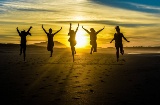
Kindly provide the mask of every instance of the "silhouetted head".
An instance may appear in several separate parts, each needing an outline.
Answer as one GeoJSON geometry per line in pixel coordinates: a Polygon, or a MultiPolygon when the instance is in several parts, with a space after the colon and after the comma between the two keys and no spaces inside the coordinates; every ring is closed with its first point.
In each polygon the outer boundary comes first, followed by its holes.
{"type": "Polygon", "coordinates": [[[116,26],[115,28],[117,32],[120,32],[120,30],[119,26],[116,26]]]}
{"type": "Polygon", "coordinates": [[[52,29],[50,27],[49,31],[50,35],[52,33],[52,29]]]}
{"type": "Polygon", "coordinates": [[[92,32],[95,32],[94,28],[90,28],[91,33],[92,32]]]}
{"type": "Polygon", "coordinates": [[[20,32],[23,33],[21,34],[25,33],[25,30],[24,30],[20,32]]]}
{"type": "Polygon", "coordinates": [[[70,34],[74,34],[74,30],[72,30],[71,29],[70,34]]]}

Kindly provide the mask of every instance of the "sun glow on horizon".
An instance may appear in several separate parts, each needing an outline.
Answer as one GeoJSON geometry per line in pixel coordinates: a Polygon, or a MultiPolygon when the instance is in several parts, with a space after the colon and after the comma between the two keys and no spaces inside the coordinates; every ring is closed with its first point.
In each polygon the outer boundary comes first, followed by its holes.
{"type": "Polygon", "coordinates": [[[74,16],[74,18],[76,21],[80,21],[84,20],[84,17],[82,16],[74,16]]]}
{"type": "Polygon", "coordinates": [[[84,32],[82,30],[78,30],[77,34],[76,35],[76,39],[77,43],[76,47],[79,48],[86,47],[87,45],[87,41],[88,43],[87,37],[86,37],[84,32]]]}

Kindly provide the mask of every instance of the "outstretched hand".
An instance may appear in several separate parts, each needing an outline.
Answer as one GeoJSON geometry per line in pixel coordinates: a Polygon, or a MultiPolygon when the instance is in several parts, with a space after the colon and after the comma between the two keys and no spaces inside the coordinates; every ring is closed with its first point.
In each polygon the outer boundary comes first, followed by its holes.
{"type": "Polygon", "coordinates": [[[62,27],[61,28],[62,30],[62,27]]]}
{"type": "Polygon", "coordinates": [[[42,23],[42,27],[43,29],[43,25],[42,23]]]}
{"type": "Polygon", "coordinates": [[[72,24],[73,23],[70,23],[70,27],[72,24]]]}
{"type": "Polygon", "coordinates": [[[104,27],[103,30],[105,27],[104,25],[104,27]]]}
{"type": "Polygon", "coordinates": [[[32,26],[29,27],[32,28],[32,26]]]}
{"type": "Polygon", "coordinates": [[[129,42],[131,41],[126,41],[129,42]]]}
{"type": "Polygon", "coordinates": [[[30,32],[29,34],[31,36],[32,36],[30,32]]]}
{"type": "Polygon", "coordinates": [[[83,25],[82,28],[84,28],[83,25]]]}
{"type": "Polygon", "coordinates": [[[79,28],[79,24],[78,22],[78,26],[79,28]]]}
{"type": "Polygon", "coordinates": [[[19,27],[15,28],[18,29],[18,28],[19,27]]]}

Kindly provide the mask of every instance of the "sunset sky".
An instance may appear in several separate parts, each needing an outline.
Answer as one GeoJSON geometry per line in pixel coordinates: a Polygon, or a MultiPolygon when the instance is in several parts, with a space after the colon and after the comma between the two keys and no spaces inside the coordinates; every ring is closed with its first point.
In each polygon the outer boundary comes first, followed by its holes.
{"type": "Polygon", "coordinates": [[[75,30],[79,21],[80,25],[77,35],[77,46],[80,47],[89,46],[89,35],[82,29],[82,25],[87,29],[93,28],[97,31],[105,26],[105,29],[99,33],[97,41],[99,47],[113,47],[115,43],[109,44],[110,40],[112,39],[115,32],[115,26],[119,25],[124,35],[131,43],[124,42],[124,46],[160,46],[160,0],[0,0],[0,43],[19,43],[20,39],[16,31],[16,27],[19,27],[19,30],[24,30],[22,29],[28,30],[29,27],[32,26],[31,32],[32,36],[27,36],[27,43],[29,44],[47,41],[47,38],[41,27],[42,23],[44,26],[44,28],[48,31],[49,28],[53,28],[53,32],[59,30],[61,26],[63,28],[54,38],[55,41],[58,41],[68,46],[69,46],[68,37],[69,23],[72,22],[73,24],[73,29],[75,30]]]}

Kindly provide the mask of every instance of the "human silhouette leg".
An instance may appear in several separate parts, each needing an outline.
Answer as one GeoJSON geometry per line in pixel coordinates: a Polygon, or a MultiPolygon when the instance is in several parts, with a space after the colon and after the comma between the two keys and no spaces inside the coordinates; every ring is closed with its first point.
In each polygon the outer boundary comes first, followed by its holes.
{"type": "Polygon", "coordinates": [[[52,57],[53,51],[53,47],[50,52],[50,57],[52,57]]]}
{"type": "Polygon", "coordinates": [[[51,53],[50,57],[52,57],[52,51],[49,52],[51,53]]]}
{"type": "Polygon", "coordinates": [[[116,47],[116,51],[117,63],[119,60],[119,47],[116,47]]]}
{"type": "Polygon", "coordinates": [[[74,61],[75,47],[73,46],[71,46],[72,55],[73,59],[73,63],[74,61]]]}
{"type": "Polygon", "coordinates": [[[97,52],[97,44],[98,43],[94,42],[94,47],[93,52],[97,52]]]}
{"type": "Polygon", "coordinates": [[[123,46],[124,45],[120,46],[120,52],[123,56],[124,53],[123,46]]]}
{"type": "Polygon", "coordinates": [[[76,53],[75,46],[74,48],[73,46],[74,52],[75,55],[76,53]]]}
{"type": "Polygon", "coordinates": [[[91,55],[94,49],[92,45],[90,53],[91,55]]]}
{"type": "Polygon", "coordinates": [[[26,48],[24,46],[23,50],[23,54],[24,60],[25,62],[26,54],[26,48]]]}
{"type": "Polygon", "coordinates": [[[97,47],[95,46],[94,45],[93,52],[97,52],[97,47]]]}
{"type": "Polygon", "coordinates": [[[19,55],[23,54],[22,53],[22,46],[20,46],[20,54],[19,55]]]}

